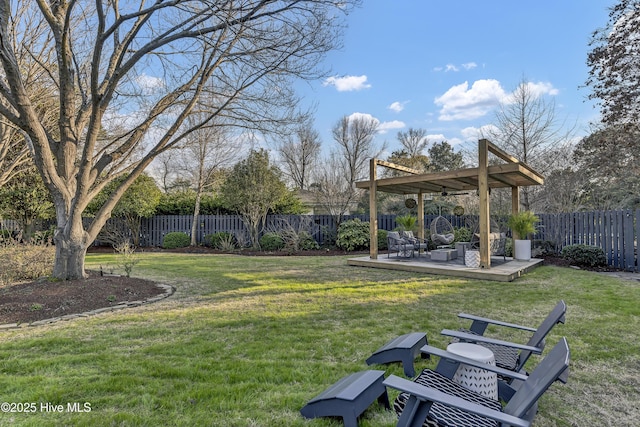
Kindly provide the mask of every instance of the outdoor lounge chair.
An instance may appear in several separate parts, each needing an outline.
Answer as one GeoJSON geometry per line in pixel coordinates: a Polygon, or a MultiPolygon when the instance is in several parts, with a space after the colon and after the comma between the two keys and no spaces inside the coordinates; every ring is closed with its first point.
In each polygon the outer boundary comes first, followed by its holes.
{"type": "Polygon", "coordinates": [[[415,248],[413,244],[410,243],[406,240],[401,237],[399,232],[388,232],[387,236],[388,250],[388,259],[392,252],[397,254],[397,256],[412,257],[415,248]]]}
{"type": "Polygon", "coordinates": [[[453,226],[451,224],[447,219],[441,216],[437,216],[431,223],[430,228],[430,235],[432,240],[436,246],[444,246],[451,245],[455,239],[453,226]]]}
{"type": "Polygon", "coordinates": [[[556,324],[565,322],[566,304],[561,299],[537,329],[519,325],[476,316],[460,312],[459,317],[472,320],[472,324],[469,330],[454,331],[445,329],[441,333],[448,336],[452,336],[456,340],[475,343],[483,346],[493,351],[495,357],[496,365],[505,369],[517,372],[521,371],[532,353],[539,353],[544,349],[546,336],[556,324]],[[533,333],[526,345],[522,345],[493,339],[483,336],[489,324],[528,331],[533,333]]]}
{"type": "MultiPolygon", "coordinates": [[[[506,233],[500,231],[500,227],[495,219],[491,218],[490,222],[489,239],[489,252],[491,256],[502,256],[504,261],[506,261],[506,244],[507,240],[506,233]]],[[[476,223],[472,225],[472,230],[469,249],[474,250],[479,250],[480,246],[480,235],[479,224],[476,223]]]]}
{"type": "MultiPolygon", "coordinates": [[[[468,390],[453,381],[450,376],[426,368],[413,382],[391,374],[383,383],[402,392],[394,401],[394,408],[400,417],[396,426],[405,427],[431,426],[481,427],[514,426],[529,427],[537,412],[537,402],[544,392],[558,379],[564,383],[568,380],[570,353],[567,340],[563,337],[531,374],[523,380],[510,396],[505,399],[506,404],[503,409],[500,402],[468,390]]],[[[504,370],[425,345],[423,350],[440,357],[439,369],[441,364],[449,364],[452,368],[439,371],[455,372],[459,363],[471,365],[505,375],[504,370]]],[[[517,376],[522,374],[505,373],[517,376]]]]}
{"type": "Polygon", "coordinates": [[[426,252],[428,251],[428,241],[425,239],[421,239],[414,236],[413,231],[402,231],[401,236],[404,240],[413,245],[415,250],[420,254],[420,251],[423,250],[426,252]]]}

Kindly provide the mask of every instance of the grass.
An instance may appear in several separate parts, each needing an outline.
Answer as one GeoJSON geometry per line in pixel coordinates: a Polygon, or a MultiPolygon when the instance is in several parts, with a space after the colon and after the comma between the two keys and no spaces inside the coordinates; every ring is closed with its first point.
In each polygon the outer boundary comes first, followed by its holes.
{"type": "MultiPolygon", "coordinates": [[[[462,311],[536,327],[560,298],[568,303],[567,323],[556,327],[548,338],[549,348],[565,335],[573,352],[569,384],[555,384],[542,398],[535,426],[640,425],[639,335],[640,295],[637,282],[619,280],[594,273],[544,266],[511,283],[458,279],[346,266],[345,257],[254,257],[141,253],[132,276],[155,279],[176,286],[175,296],[152,305],[67,322],[0,333],[0,386],[3,402],[37,403],[36,413],[0,413],[0,426],[265,426],[341,426],[339,421],[326,419],[306,420],[299,415],[300,408],[311,398],[343,376],[366,368],[365,358],[391,338],[412,331],[427,331],[430,344],[445,348],[448,340],[437,333],[442,329],[468,326],[455,315],[462,311]],[[89,403],[90,412],[72,413],[65,411],[68,402],[86,410],[89,403]],[[65,406],[63,412],[46,411],[48,404],[65,406]]],[[[374,405],[365,414],[361,426],[393,426],[396,415],[374,405]]],[[[87,268],[117,264],[116,255],[89,254],[87,268]]],[[[402,376],[400,364],[375,368],[402,376]]],[[[494,328],[502,337],[521,341],[527,338],[515,332],[506,334],[494,328]]],[[[432,362],[416,359],[416,368],[431,366],[432,362]]]]}

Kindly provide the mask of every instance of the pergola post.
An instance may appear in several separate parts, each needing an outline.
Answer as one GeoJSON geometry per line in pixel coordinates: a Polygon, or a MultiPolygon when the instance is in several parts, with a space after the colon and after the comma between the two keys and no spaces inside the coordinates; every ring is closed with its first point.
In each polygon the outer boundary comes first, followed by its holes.
{"type": "Polygon", "coordinates": [[[479,227],[480,235],[479,239],[480,247],[480,268],[490,268],[491,263],[489,245],[490,212],[489,201],[488,168],[488,147],[489,141],[482,138],[479,142],[479,158],[478,177],[479,199],[479,227]]]}
{"type": "MultiPolygon", "coordinates": [[[[519,187],[515,186],[517,187],[511,187],[512,195],[511,199],[512,201],[512,208],[511,210],[514,215],[518,213],[519,213],[520,204],[519,197],[519,187]]],[[[517,236],[517,233],[512,233],[515,235],[511,236],[515,239],[522,238],[519,236],[517,236]]]]}
{"type": "Polygon", "coordinates": [[[378,259],[378,232],[377,209],[377,199],[376,195],[377,191],[377,160],[373,157],[370,161],[369,209],[370,209],[370,259],[378,259]]]}
{"type": "Polygon", "coordinates": [[[424,239],[424,232],[425,228],[424,219],[424,205],[423,194],[421,189],[418,194],[417,207],[417,212],[418,234],[418,239],[424,239]]]}

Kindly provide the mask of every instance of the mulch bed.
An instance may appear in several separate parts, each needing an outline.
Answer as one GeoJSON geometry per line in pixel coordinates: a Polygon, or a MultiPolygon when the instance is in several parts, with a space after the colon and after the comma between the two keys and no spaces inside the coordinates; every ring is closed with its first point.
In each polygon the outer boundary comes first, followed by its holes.
{"type": "Polygon", "coordinates": [[[164,289],[157,286],[155,282],[137,278],[130,278],[118,276],[102,276],[96,272],[89,272],[89,278],[83,280],[51,281],[44,279],[12,285],[0,289],[0,324],[15,323],[30,323],[35,321],[82,313],[110,306],[115,306],[122,302],[142,301],[165,293],[164,289]]]}

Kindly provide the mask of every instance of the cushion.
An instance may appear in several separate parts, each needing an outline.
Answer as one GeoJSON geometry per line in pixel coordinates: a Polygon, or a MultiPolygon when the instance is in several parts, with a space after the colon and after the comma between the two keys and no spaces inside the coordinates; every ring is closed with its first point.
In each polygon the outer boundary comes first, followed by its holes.
{"type": "Polygon", "coordinates": [[[400,236],[399,232],[388,232],[387,235],[388,238],[391,238],[396,240],[400,240],[400,236]]]}
{"type": "Polygon", "coordinates": [[[408,242],[409,243],[414,244],[418,243],[418,239],[414,237],[413,232],[411,231],[403,231],[402,234],[402,238],[408,242]]]}

